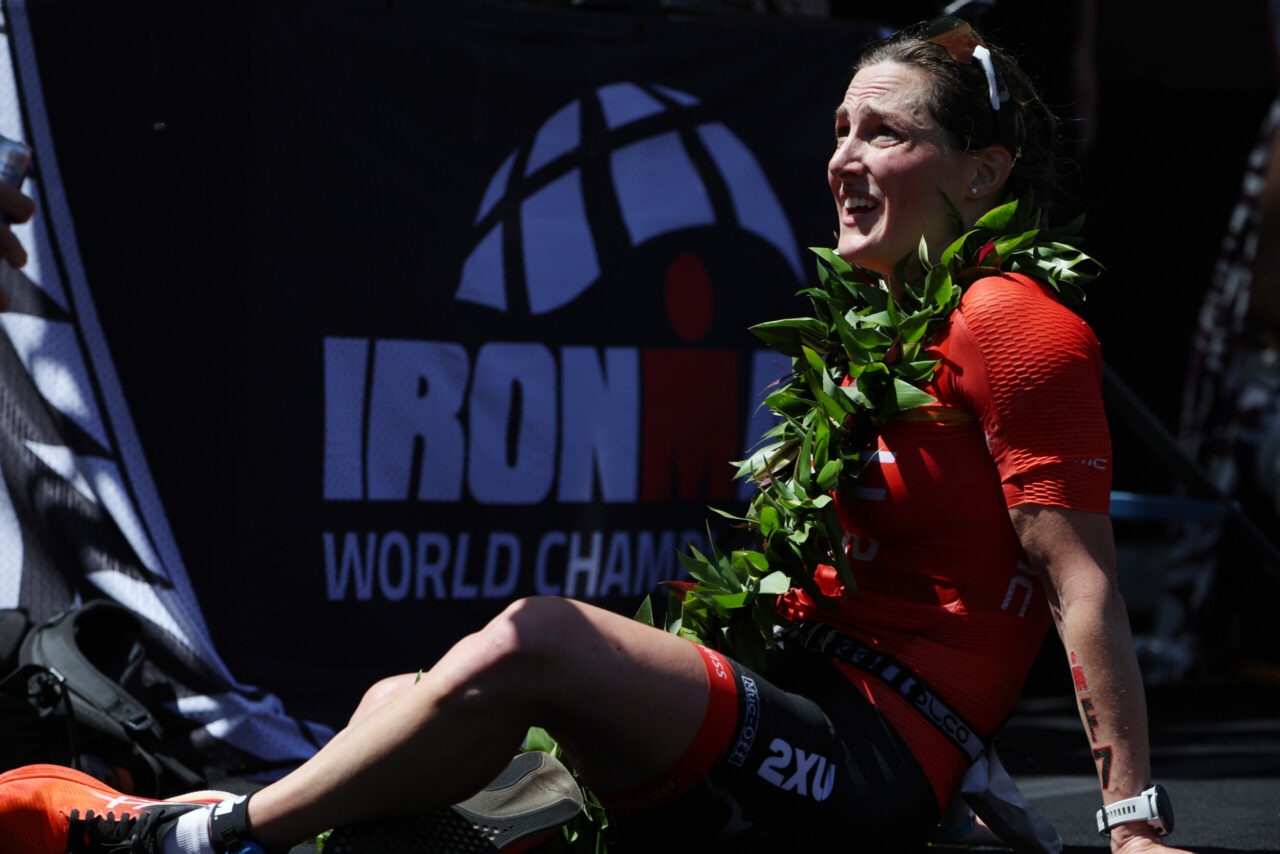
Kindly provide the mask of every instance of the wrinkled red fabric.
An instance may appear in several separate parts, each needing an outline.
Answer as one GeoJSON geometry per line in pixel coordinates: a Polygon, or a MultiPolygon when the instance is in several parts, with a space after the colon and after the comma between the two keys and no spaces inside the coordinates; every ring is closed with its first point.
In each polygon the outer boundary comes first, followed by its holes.
{"type": "MultiPolygon", "coordinates": [[[[818,606],[799,588],[779,598],[783,616],[831,624],[913,668],[984,735],[1000,724],[1011,711],[1040,646],[1050,618],[1045,596],[1013,529],[1007,509],[1025,502],[1108,513],[1111,481],[1111,444],[1101,400],[1100,345],[1087,325],[1040,284],[1019,274],[980,279],[969,287],[929,354],[941,362],[927,389],[939,402],[905,413],[883,426],[876,440],[877,459],[857,482],[834,494],[859,590],[845,591],[831,566],[820,567],[814,575],[821,591],[839,599],[835,611],[818,606]]],[[[862,670],[841,664],[846,675],[892,720],[926,771],[942,804],[946,803],[967,766],[968,759],[898,695],[862,670]]]]}

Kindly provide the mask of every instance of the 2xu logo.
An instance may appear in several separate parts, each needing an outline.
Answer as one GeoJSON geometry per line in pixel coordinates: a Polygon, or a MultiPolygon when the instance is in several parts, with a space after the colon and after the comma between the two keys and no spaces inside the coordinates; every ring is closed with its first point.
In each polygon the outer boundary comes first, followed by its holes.
{"type": "Polygon", "coordinates": [[[782,738],[775,738],[769,746],[773,754],[762,762],[757,772],[762,778],[785,791],[795,791],[802,796],[809,796],[820,803],[828,798],[834,785],[835,767],[824,757],[817,754],[806,754],[803,750],[795,749],[782,738]],[[786,772],[791,769],[794,757],[794,771],[787,777],[786,772]]]}

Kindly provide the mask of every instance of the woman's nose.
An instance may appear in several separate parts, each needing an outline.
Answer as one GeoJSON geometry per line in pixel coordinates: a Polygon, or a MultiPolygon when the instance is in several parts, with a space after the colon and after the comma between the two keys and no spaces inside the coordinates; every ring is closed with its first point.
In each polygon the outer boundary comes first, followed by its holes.
{"type": "Polygon", "coordinates": [[[829,161],[830,172],[837,173],[856,171],[861,167],[861,152],[856,140],[851,137],[845,137],[840,140],[829,161]]]}

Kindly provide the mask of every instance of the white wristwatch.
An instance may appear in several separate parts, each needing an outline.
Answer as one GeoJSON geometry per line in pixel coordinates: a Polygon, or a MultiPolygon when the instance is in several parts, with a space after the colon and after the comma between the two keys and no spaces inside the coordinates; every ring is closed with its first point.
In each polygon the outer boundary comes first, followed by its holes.
{"type": "Polygon", "coordinates": [[[1173,832],[1174,818],[1170,799],[1161,786],[1157,784],[1143,791],[1139,796],[1119,801],[1104,807],[1097,812],[1097,827],[1100,834],[1106,836],[1115,825],[1138,821],[1147,821],[1162,836],[1173,832]]]}

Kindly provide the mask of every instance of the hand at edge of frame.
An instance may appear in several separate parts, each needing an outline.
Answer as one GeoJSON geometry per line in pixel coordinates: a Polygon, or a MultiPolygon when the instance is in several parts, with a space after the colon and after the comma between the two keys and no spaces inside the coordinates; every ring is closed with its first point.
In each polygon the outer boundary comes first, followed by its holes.
{"type": "Polygon", "coordinates": [[[1111,854],[1192,854],[1192,852],[1166,845],[1155,829],[1145,824],[1140,825],[1136,822],[1127,825],[1123,824],[1113,827],[1111,833],[1111,854]]]}
{"type": "MultiPolygon", "coordinates": [[[[0,221],[0,257],[16,268],[24,266],[28,260],[27,252],[21,243],[11,230],[11,223],[18,224],[27,222],[34,214],[36,207],[34,200],[17,189],[0,182],[0,214],[8,217],[11,222],[0,221]]],[[[6,311],[9,307],[9,299],[6,293],[0,289],[0,311],[6,311]]]]}

